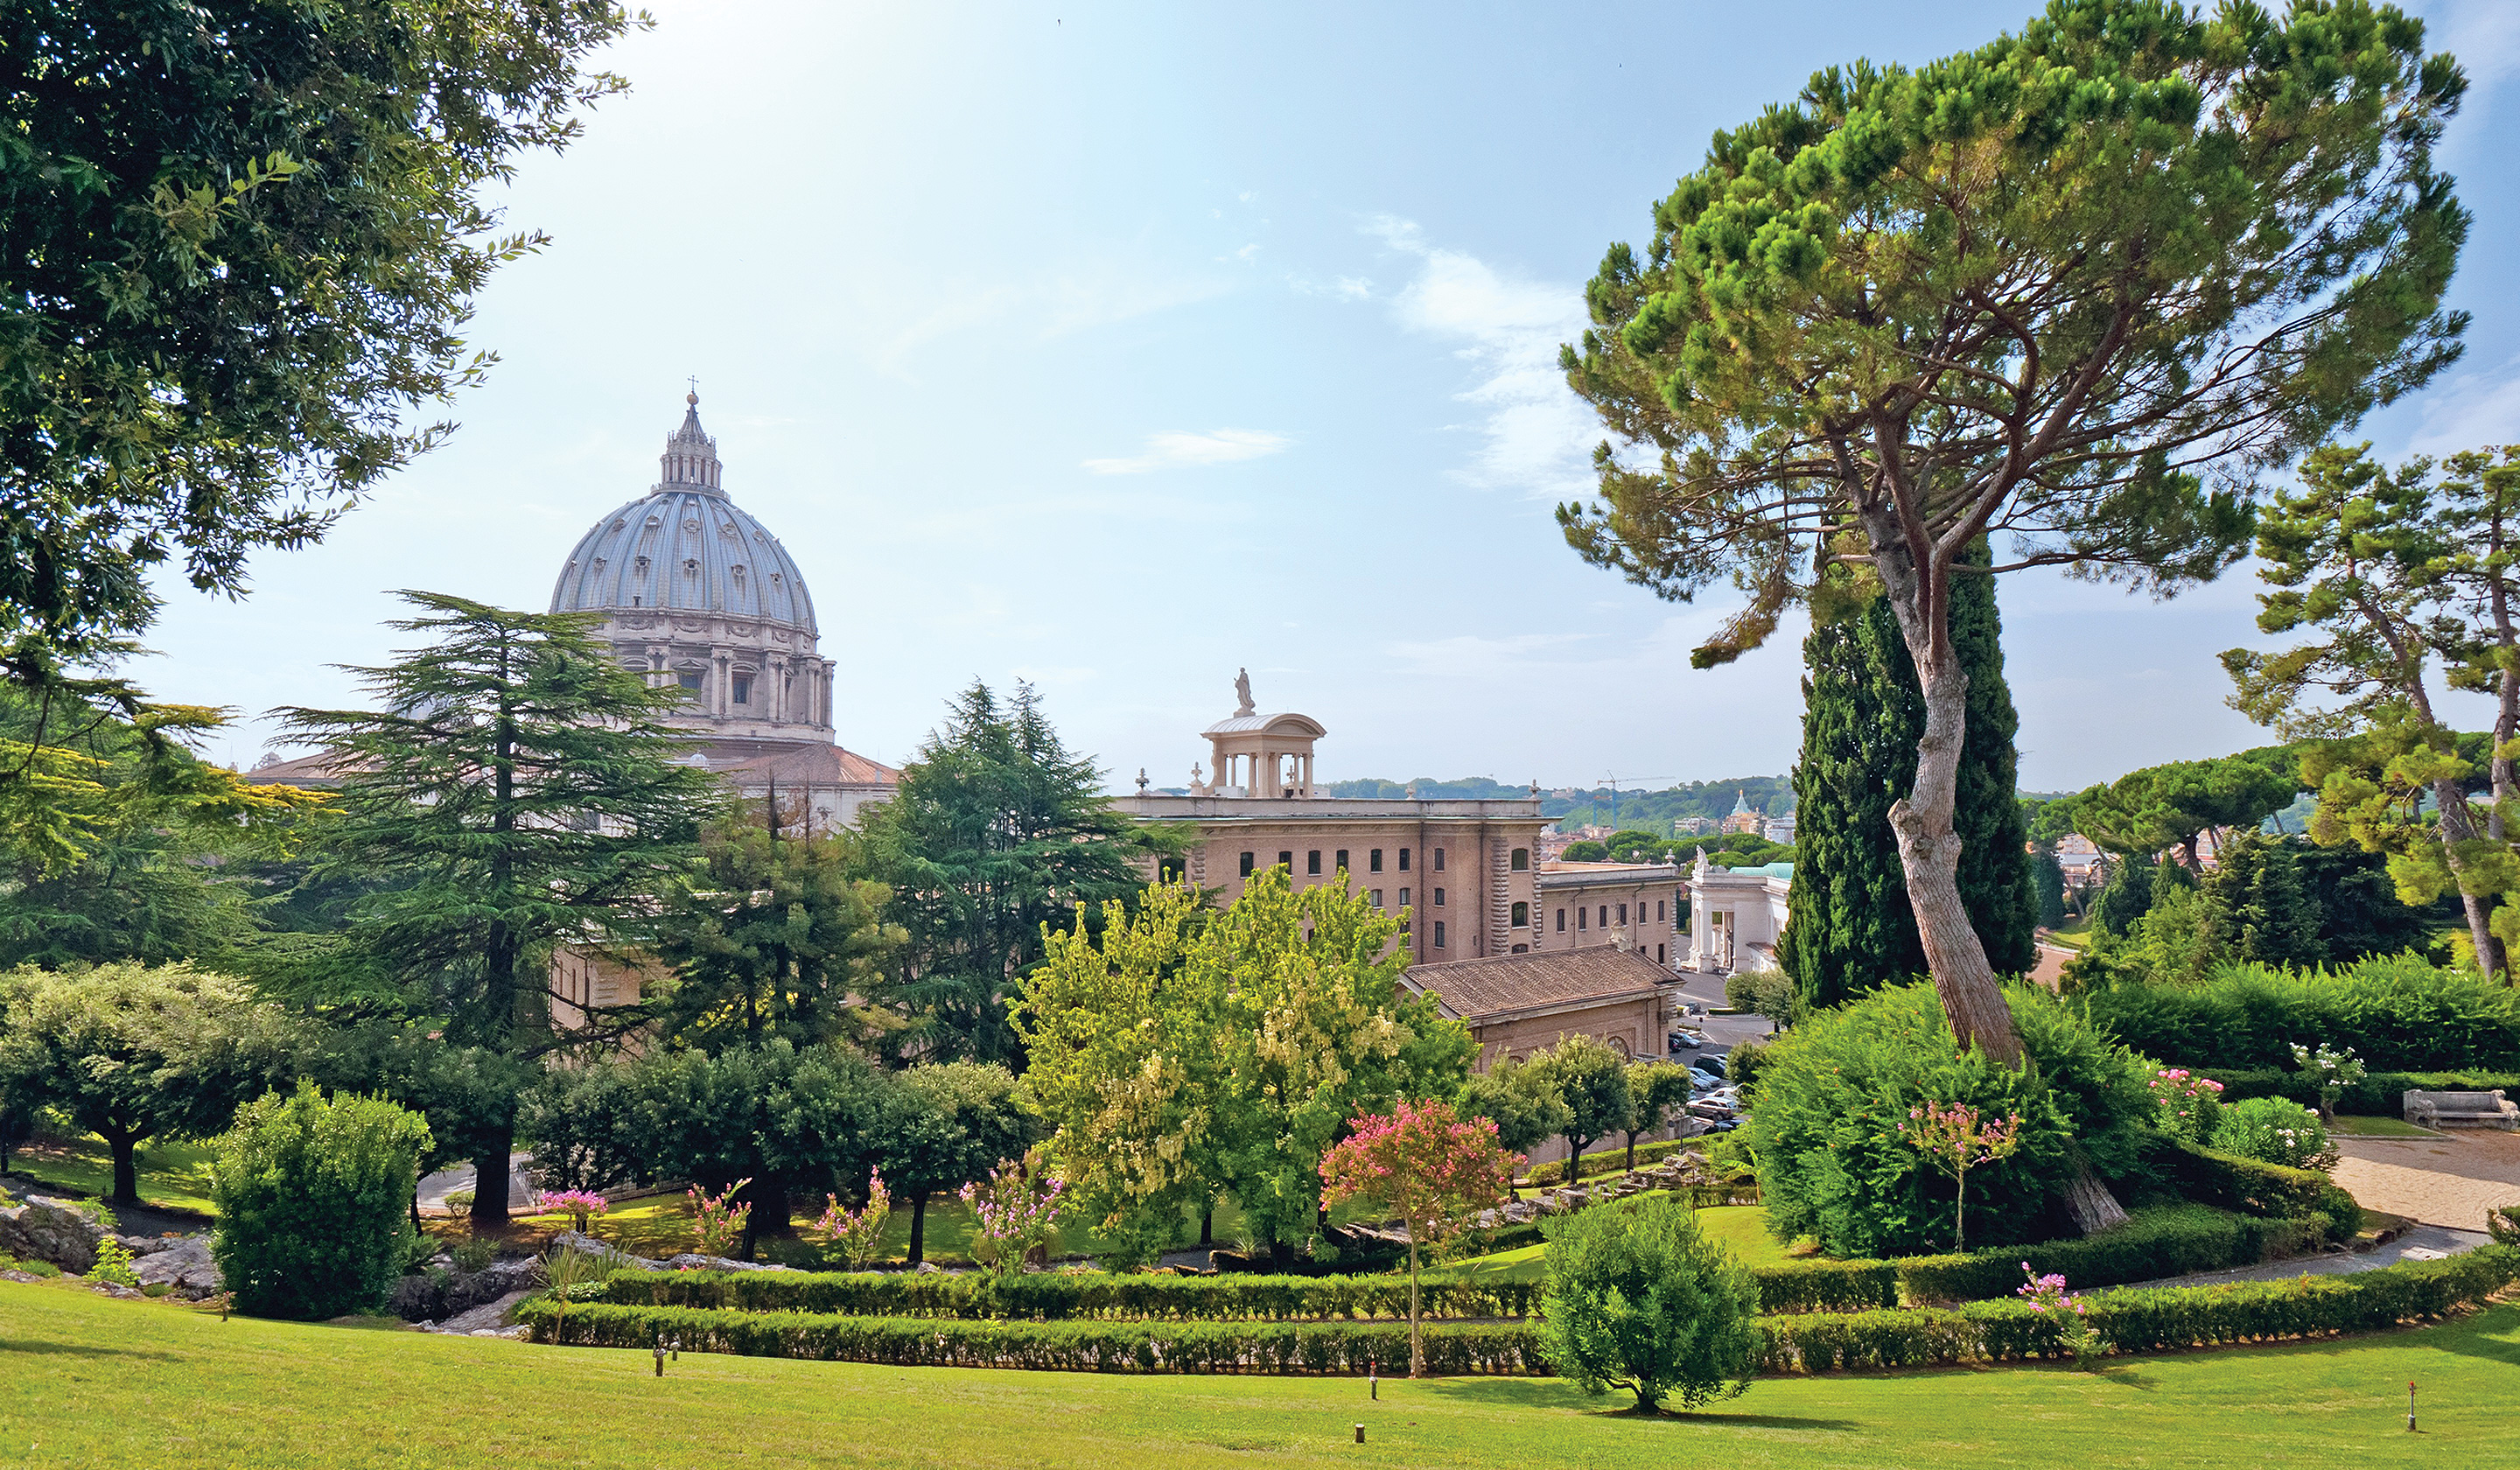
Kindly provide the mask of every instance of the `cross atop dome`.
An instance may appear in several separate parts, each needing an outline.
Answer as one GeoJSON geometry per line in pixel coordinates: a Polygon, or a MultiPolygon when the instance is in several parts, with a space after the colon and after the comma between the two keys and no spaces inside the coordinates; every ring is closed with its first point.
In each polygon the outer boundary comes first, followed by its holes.
{"type": "Polygon", "coordinates": [[[667,487],[698,489],[709,493],[722,494],[722,469],[714,439],[706,434],[697,414],[696,379],[693,390],[687,393],[687,415],[681,426],[669,438],[660,460],[662,484],[667,487]]]}

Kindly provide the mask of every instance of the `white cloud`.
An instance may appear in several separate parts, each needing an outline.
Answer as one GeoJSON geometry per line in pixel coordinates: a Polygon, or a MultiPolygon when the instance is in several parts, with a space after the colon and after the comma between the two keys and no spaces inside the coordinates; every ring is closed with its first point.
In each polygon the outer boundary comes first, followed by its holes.
{"type": "Polygon", "coordinates": [[[1245,461],[1279,453],[1292,442],[1284,435],[1254,429],[1222,428],[1206,432],[1165,431],[1149,435],[1144,453],[1136,457],[1088,459],[1081,467],[1099,474],[1140,473],[1163,468],[1197,467],[1245,461]]]}
{"type": "Polygon", "coordinates": [[[2520,357],[2493,369],[2459,373],[2428,395],[2421,424],[2408,446],[2412,452],[2437,456],[2520,439],[2520,357]]]}
{"type": "Polygon", "coordinates": [[[1469,365],[1476,380],[1457,396],[1484,411],[1478,428],[1485,441],[1463,475],[1474,484],[1518,490],[1533,499],[1552,499],[1582,494],[1594,484],[1588,458],[1601,431],[1590,410],[1567,388],[1557,363],[1559,346],[1581,334],[1587,321],[1580,290],[1572,286],[1508,277],[1468,253],[1430,245],[1416,223],[1382,215],[1365,225],[1365,232],[1418,262],[1417,276],[1392,298],[1395,318],[1405,330],[1457,344],[1456,355],[1469,365]]]}

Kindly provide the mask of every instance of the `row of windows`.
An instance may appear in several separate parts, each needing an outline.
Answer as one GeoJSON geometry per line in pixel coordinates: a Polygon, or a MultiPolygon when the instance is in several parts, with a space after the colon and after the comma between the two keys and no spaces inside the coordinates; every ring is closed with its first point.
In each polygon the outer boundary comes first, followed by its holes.
{"type": "MultiPolygon", "coordinates": [[[[1527,871],[1530,867],[1530,849],[1517,847],[1510,851],[1509,868],[1514,871],[1527,871]]],[[[1305,873],[1318,876],[1325,871],[1323,850],[1311,850],[1306,853],[1305,873]]],[[[1368,853],[1367,872],[1384,871],[1385,849],[1370,849],[1368,853]]],[[[1240,854],[1239,874],[1246,879],[1255,872],[1256,853],[1246,851],[1240,854]]],[[[1397,869],[1404,872],[1412,870],[1412,850],[1404,847],[1396,850],[1397,869]]],[[[1333,870],[1350,869],[1350,851],[1334,850],[1331,861],[1333,870]]],[[[1436,871],[1446,870],[1446,849],[1431,849],[1432,869],[1436,871]]],[[[1290,850],[1281,850],[1277,856],[1278,865],[1293,870],[1294,853],[1290,850]]]]}
{"type": "MultiPolygon", "coordinates": [[[[748,704],[753,679],[749,674],[737,673],[731,676],[731,701],[736,704],[748,704]]],[[[686,671],[679,674],[676,679],[681,689],[689,692],[697,693],[701,690],[702,677],[701,673],[686,671]]]]}
{"type": "MultiPolygon", "coordinates": [[[[1575,928],[1580,931],[1588,928],[1588,920],[1594,912],[1580,907],[1574,910],[1575,928]]],[[[1599,927],[1612,927],[1611,905],[1603,904],[1598,910],[1599,927]]],[[[1566,932],[1568,910],[1561,908],[1555,912],[1554,926],[1557,932],[1566,932]]],[[[1654,903],[1652,922],[1666,922],[1666,901],[1658,900],[1654,903]]],[[[1629,922],[1629,904],[1616,904],[1616,924],[1624,926],[1629,922]]],[[[1641,900],[1637,906],[1638,921],[1644,922],[1644,906],[1641,900]]]]}

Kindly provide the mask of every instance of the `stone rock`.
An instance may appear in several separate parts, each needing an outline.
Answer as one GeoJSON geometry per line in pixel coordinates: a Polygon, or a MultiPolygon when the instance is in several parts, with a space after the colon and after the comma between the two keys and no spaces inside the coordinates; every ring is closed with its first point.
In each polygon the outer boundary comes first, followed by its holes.
{"type": "Polygon", "coordinates": [[[654,1270],[700,1270],[730,1271],[775,1270],[793,1270],[790,1267],[742,1261],[697,1253],[680,1253],[660,1261],[636,1256],[595,1237],[564,1229],[552,1236],[552,1244],[571,1246],[585,1253],[612,1259],[626,1269],[654,1270]]]}
{"type": "Polygon", "coordinates": [[[507,1318],[515,1309],[536,1293],[534,1287],[507,1292],[492,1300],[455,1314],[442,1321],[422,1324],[424,1330],[444,1334],[481,1336],[499,1336],[521,1335],[521,1329],[510,1330],[507,1318]]]}
{"type": "Polygon", "coordinates": [[[83,1274],[95,1265],[97,1244],[109,1233],[79,1203],[44,1196],[27,1196],[22,1204],[0,1209],[0,1254],[44,1261],[73,1274],[83,1274]]]}
{"type": "Polygon", "coordinates": [[[157,1248],[144,1255],[135,1252],[134,1271],[144,1285],[164,1284],[169,1294],[191,1300],[201,1300],[218,1293],[224,1286],[211,1252],[208,1231],[170,1238],[158,1237],[152,1242],[157,1248]]]}
{"type": "Polygon", "coordinates": [[[543,1284],[542,1264],[538,1258],[496,1261],[480,1271],[459,1271],[440,1266],[420,1273],[399,1277],[388,1299],[388,1312],[412,1322],[442,1322],[502,1299],[533,1291],[543,1284]]]}
{"type": "Polygon", "coordinates": [[[943,1273],[943,1269],[931,1261],[922,1260],[915,1270],[917,1273],[943,1273]]]}

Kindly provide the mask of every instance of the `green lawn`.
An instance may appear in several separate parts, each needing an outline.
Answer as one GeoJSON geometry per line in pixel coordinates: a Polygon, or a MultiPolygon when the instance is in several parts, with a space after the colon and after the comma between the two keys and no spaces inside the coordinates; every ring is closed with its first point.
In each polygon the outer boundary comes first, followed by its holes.
{"type": "Polygon", "coordinates": [[[2420,1137],[2437,1136],[2430,1131],[2408,1123],[2398,1117],[2339,1115],[2332,1130],[2332,1134],[2355,1136],[2399,1137],[2420,1137]]]}
{"type": "MultiPolygon", "coordinates": [[[[1753,1267],[1778,1265],[1797,1257],[1766,1231],[1764,1206],[1723,1206],[1698,1209],[1698,1223],[1745,1265],[1753,1267]]],[[[1539,1279],[1545,1270],[1546,1244],[1535,1244],[1463,1260],[1447,1270],[1470,1277],[1503,1277],[1508,1279],[1539,1279]]]]}
{"type": "MultiPolygon", "coordinates": [[[[210,1197],[210,1150],[205,1144],[169,1142],[144,1144],[137,1154],[139,1193],[146,1204],[208,1215],[215,1213],[210,1197]]],[[[47,1138],[12,1151],[9,1164],[13,1173],[29,1176],[68,1191],[101,1198],[112,1191],[112,1150],[93,1134],[73,1138],[47,1138]]]]}
{"type": "Polygon", "coordinates": [[[916,1368],[688,1355],[656,1379],[648,1354],[219,1318],[158,1302],[117,1302],[60,1285],[0,1285],[0,1464],[302,1467],[677,1464],[953,1466],[958,1470],[1352,1465],[1437,1467],[1630,1466],[1824,1470],[1840,1467],[2334,1465],[2429,1467],[2505,1463],[2520,1436],[2520,1306],[2431,1329],[2336,1342],[2134,1359],[2092,1376],[2049,1366],[1761,1380],[1746,1397],[1699,1416],[1643,1422],[1551,1380],[1384,1380],[1376,1403],[1355,1379],[1103,1375],[916,1368]],[[2421,1384],[2422,1434],[2405,1432],[2405,1384],[2421,1384]]]}

